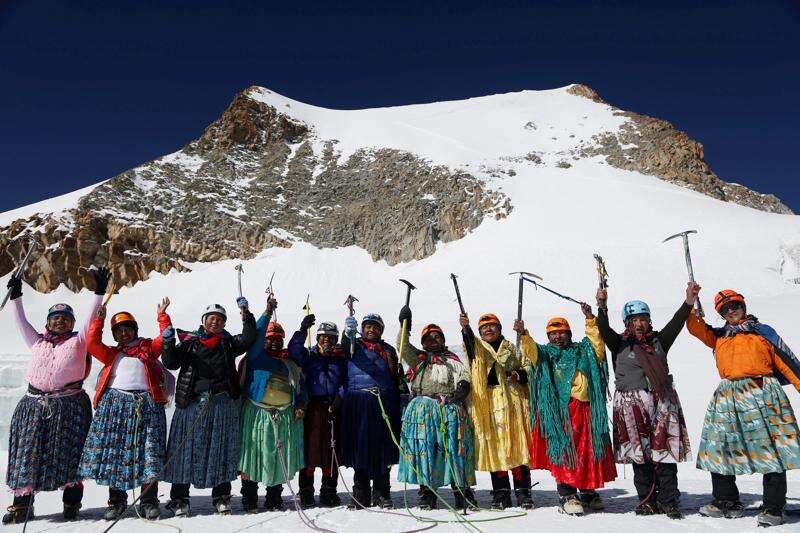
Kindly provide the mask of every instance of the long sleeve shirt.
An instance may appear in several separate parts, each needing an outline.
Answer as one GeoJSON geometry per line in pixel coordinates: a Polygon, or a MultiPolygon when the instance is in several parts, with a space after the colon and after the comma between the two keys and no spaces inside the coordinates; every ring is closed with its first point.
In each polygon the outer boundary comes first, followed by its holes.
{"type": "Polygon", "coordinates": [[[28,366],[26,377],[29,384],[44,392],[50,392],[62,389],[67,385],[83,381],[89,373],[92,359],[87,358],[87,332],[94,315],[102,302],[103,295],[94,295],[93,305],[82,326],[75,335],[58,344],[54,344],[45,340],[43,335],[37,332],[27,320],[22,303],[22,298],[13,299],[13,308],[15,321],[24,341],[31,351],[32,356],[28,366]]]}

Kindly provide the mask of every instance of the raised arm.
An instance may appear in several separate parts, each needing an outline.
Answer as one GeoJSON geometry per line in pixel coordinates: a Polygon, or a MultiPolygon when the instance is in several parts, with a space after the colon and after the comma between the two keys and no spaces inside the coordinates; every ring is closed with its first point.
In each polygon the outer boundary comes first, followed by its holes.
{"type": "Polygon", "coordinates": [[[89,327],[87,337],[87,351],[94,357],[106,365],[110,364],[117,356],[120,352],[119,348],[106,346],[102,341],[103,329],[104,322],[106,315],[106,311],[105,307],[101,306],[94,315],[89,327]]]}
{"type": "Polygon", "coordinates": [[[102,306],[103,294],[95,294],[91,309],[87,317],[78,333],[79,342],[87,342],[88,331],[94,319],[97,312],[100,308],[102,306]]]}
{"type": "Polygon", "coordinates": [[[149,358],[156,359],[161,355],[163,347],[163,331],[168,327],[172,327],[171,319],[166,312],[166,310],[170,304],[169,298],[164,298],[157,308],[157,320],[159,327],[159,334],[152,340],[149,358]]]}
{"type": "Polygon", "coordinates": [[[92,269],[91,272],[94,279],[95,288],[94,293],[95,295],[93,304],[87,317],[78,333],[78,340],[82,343],[86,342],[88,330],[99,308],[101,307],[103,298],[107,290],[109,282],[111,278],[111,272],[105,267],[101,267],[96,269],[92,269]]]}
{"type": "Polygon", "coordinates": [[[21,296],[13,300],[13,306],[14,318],[18,329],[29,349],[30,348],[41,339],[41,335],[33,327],[28,321],[26,317],[21,299],[21,296]]]}
{"type": "Polygon", "coordinates": [[[539,355],[539,349],[537,344],[532,337],[531,337],[522,320],[516,320],[514,326],[514,331],[520,333],[520,339],[521,363],[528,362],[531,366],[536,367],[538,363],[539,355]]]}
{"type": "Polygon", "coordinates": [[[596,357],[598,361],[603,361],[605,358],[605,345],[599,331],[597,324],[597,319],[594,315],[590,306],[585,303],[580,304],[585,317],[585,328],[586,336],[589,340],[595,352],[596,357]]]}
{"type": "Polygon", "coordinates": [[[470,362],[476,358],[476,338],[472,329],[469,323],[469,320],[466,314],[461,314],[459,317],[459,322],[462,328],[462,338],[464,349],[468,362],[470,362]]]}
{"type": "Polygon", "coordinates": [[[597,303],[598,311],[596,323],[602,340],[609,349],[613,355],[619,352],[621,344],[621,336],[610,327],[608,316],[607,299],[607,290],[601,288],[597,290],[597,303]]]}
{"type": "MultiPolygon", "coordinates": [[[[255,330],[255,339],[264,339],[271,316],[264,312],[254,324],[255,330]]],[[[256,359],[260,356],[264,349],[263,343],[254,341],[248,348],[245,356],[248,361],[256,359]]]]}
{"type": "Polygon", "coordinates": [[[246,307],[241,307],[243,326],[242,333],[233,336],[231,340],[232,355],[237,356],[243,354],[258,343],[255,342],[257,338],[257,327],[255,317],[246,307]]]}
{"type": "Polygon", "coordinates": [[[412,324],[412,312],[408,306],[404,306],[399,313],[400,328],[398,332],[397,341],[397,345],[403,351],[399,354],[402,361],[410,367],[415,367],[418,363],[417,355],[423,351],[410,344],[410,332],[412,324]],[[403,327],[404,321],[406,326],[405,336],[403,339],[403,327]]]}
{"type": "Polygon", "coordinates": [[[669,351],[670,348],[678,336],[692,311],[693,305],[686,302],[683,302],[672,318],[658,333],[658,338],[665,352],[669,351]]]}

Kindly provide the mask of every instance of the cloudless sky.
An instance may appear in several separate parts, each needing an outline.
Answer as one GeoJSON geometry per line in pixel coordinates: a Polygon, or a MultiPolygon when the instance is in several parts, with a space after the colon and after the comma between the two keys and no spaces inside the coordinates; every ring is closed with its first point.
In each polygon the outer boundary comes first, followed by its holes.
{"type": "Polygon", "coordinates": [[[223,111],[238,90],[260,84],[294,99],[321,106],[348,109],[429,102],[528,89],[548,89],[576,82],[588,84],[612,105],[669,120],[705,146],[706,159],[721,178],[775,194],[800,213],[800,134],[800,1],[757,1],[647,2],[423,1],[392,2],[192,1],[0,1],[0,212],[89,185],[176,149],[196,137],[223,111]]]}

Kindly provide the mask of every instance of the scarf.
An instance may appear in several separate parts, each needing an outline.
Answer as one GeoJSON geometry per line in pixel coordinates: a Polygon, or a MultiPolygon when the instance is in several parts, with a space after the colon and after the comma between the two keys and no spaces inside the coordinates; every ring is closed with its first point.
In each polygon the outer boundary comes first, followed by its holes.
{"type": "Polygon", "coordinates": [[[65,333],[57,334],[48,329],[47,328],[42,336],[43,340],[47,341],[55,346],[64,342],[65,341],[70,339],[79,333],[72,331],[65,333]]]}
{"type": "Polygon", "coordinates": [[[289,358],[289,353],[287,349],[282,349],[280,350],[265,350],[265,353],[269,356],[277,359],[282,360],[289,358]]]}
{"type": "Polygon", "coordinates": [[[642,335],[636,335],[633,330],[633,326],[629,324],[626,329],[625,333],[621,335],[623,341],[627,343],[631,348],[648,381],[650,387],[650,391],[656,400],[660,398],[665,397],[672,388],[670,376],[665,362],[659,355],[654,353],[654,343],[657,339],[657,333],[651,330],[642,335]]]}
{"type": "Polygon", "coordinates": [[[374,341],[369,341],[362,338],[360,340],[365,349],[375,352],[386,362],[392,376],[396,376],[396,363],[390,352],[386,349],[386,345],[382,340],[374,341]]]}
{"type": "Polygon", "coordinates": [[[550,463],[574,467],[576,460],[569,411],[572,385],[576,371],[580,370],[587,378],[589,385],[590,427],[594,457],[599,460],[604,457],[607,445],[610,440],[607,420],[606,397],[608,378],[607,364],[605,360],[599,362],[589,339],[585,338],[579,343],[572,343],[565,350],[551,344],[545,345],[538,345],[539,359],[535,369],[529,369],[533,379],[529,380],[531,415],[533,425],[538,424],[547,441],[547,452],[550,463]]]}
{"type": "MultiPolygon", "coordinates": [[[[712,330],[717,336],[732,337],[740,333],[754,333],[760,335],[772,345],[775,349],[776,353],[779,357],[794,375],[796,379],[800,379],[800,362],[789,347],[776,331],[770,326],[759,322],[757,317],[749,314],[742,322],[736,325],[731,325],[727,324],[721,328],[712,328],[712,330]]],[[[782,385],[787,385],[791,383],[783,373],[778,368],[773,368],[774,375],[782,385]]]]}
{"type": "Polygon", "coordinates": [[[218,344],[221,339],[228,339],[232,336],[224,328],[219,334],[208,333],[202,325],[195,331],[188,331],[178,330],[178,337],[181,342],[196,340],[206,347],[213,350],[218,344]]]}
{"type": "Polygon", "coordinates": [[[141,353],[141,345],[142,339],[138,338],[125,345],[119,344],[118,348],[125,356],[134,357],[139,357],[141,353]]]}
{"type": "Polygon", "coordinates": [[[405,382],[412,383],[416,376],[422,374],[427,366],[432,365],[445,365],[448,359],[458,361],[460,361],[458,357],[447,350],[439,352],[420,352],[417,356],[418,361],[416,365],[408,370],[405,375],[405,382]]]}

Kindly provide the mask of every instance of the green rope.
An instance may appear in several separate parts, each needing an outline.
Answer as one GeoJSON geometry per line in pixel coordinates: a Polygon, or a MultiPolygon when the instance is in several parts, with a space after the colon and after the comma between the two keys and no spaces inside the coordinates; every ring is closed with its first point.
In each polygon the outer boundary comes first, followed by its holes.
{"type": "MultiPolygon", "coordinates": [[[[457,520],[444,520],[421,517],[413,514],[408,507],[407,498],[407,483],[404,481],[404,503],[406,512],[418,521],[432,523],[459,523],[467,528],[471,527],[477,531],[482,533],[482,530],[474,524],[485,522],[491,522],[520,517],[527,516],[527,512],[517,512],[509,514],[503,511],[504,516],[490,518],[476,519],[469,519],[463,516],[455,509],[432,487],[428,487],[435,496],[456,516],[457,520]]],[[[392,429],[388,414],[386,413],[379,390],[366,389],[377,397],[382,416],[387,427],[392,440],[394,444],[402,455],[404,450],[398,441],[392,429]]],[[[414,465],[410,465],[419,478],[422,478],[421,474],[414,465]]]]}

